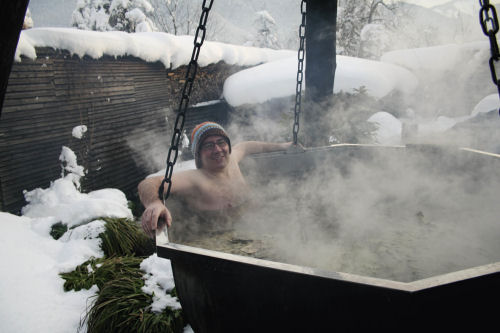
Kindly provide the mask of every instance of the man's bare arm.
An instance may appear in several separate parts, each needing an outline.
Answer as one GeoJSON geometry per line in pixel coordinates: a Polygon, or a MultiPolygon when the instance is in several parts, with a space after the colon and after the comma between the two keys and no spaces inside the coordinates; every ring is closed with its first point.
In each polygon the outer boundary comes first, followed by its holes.
{"type": "Polygon", "coordinates": [[[155,176],[151,177],[145,179],[139,183],[138,188],[138,193],[142,204],[146,207],[151,203],[157,200],[160,200],[158,192],[160,186],[164,176],[155,176]]]}
{"type": "Polygon", "coordinates": [[[163,178],[164,177],[159,176],[157,177],[153,177],[147,178],[140,182],[138,186],[138,192],[141,202],[145,208],[141,218],[141,223],[145,233],[152,237],[157,229],[161,229],[166,226],[170,226],[172,219],[169,211],[160,199],[158,191],[163,178]]]}
{"type": "Polygon", "coordinates": [[[275,143],[255,141],[246,141],[238,144],[233,147],[233,152],[238,162],[246,156],[253,154],[269,152],[278,151],[283,151],[288,149],[292,144],[292,142],[280,143],[275,143]]]}
{"type": "MultiPolygon", "coordinates": [[[[140,182],[138,186],[138,191],[141,202],[145,208],[145,210],[141,218],[142,227],[148,235],[153,236],[156,230],[161,229],[166,226],[170,227],[172,222],[172,217],[168,209],[160,198],[158,193],[160,185],[163,180],[163,176],[156,176],[147,178],[140,182]]],[[[193,185],[189,174],[192,170],[189,171],[183,171],[173,175],[172,178],[172,185],[170,194],[188,192],[193,185]]],[[[167,185],[165,185],[164,191],[167,191],[167,185]]]]}

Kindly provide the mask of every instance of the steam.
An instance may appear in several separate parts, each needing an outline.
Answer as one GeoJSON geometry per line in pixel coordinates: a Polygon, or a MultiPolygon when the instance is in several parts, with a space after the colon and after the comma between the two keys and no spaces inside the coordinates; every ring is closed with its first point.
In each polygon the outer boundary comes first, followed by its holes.
{"type": "MultiPolygon", "coordinates": [[[[500,260],[500,244],[496,240],[500,235],[498,220],[500,209],[496,203],[500,190],[498,169],[499,157],[481,159],[460,151],[419,152],[412,150],[373,148],[369,151],[337,148],[333,152],[323,151],[316,153],[330,156],[324,161],[320,161],[313,168],[304,170],[301,156],[287,158],[283,164],[295,164],[298,170],[292,177],[275,174],[268,178],[263,168],[249,172],[251,184],[259,184],[259,178],[265,183],[256,187],[254,200],[258,209],[253,209],[238,226],[238,232],[259,239],[271,236],[276,256],[271,259],[328,270],[339,271],[406,282],[490,263],[500,260]]],[[[313,158],[314,154],[310,154],[307,159],[313,158]]]]}
{"type": "Polygon", "coordinates": [[[246,107],[242,107],[230,114],[229,124],[225,127],[231,138],[231,141],[235,143],[239,142],[252,140],[272,142],[278,142],[291,141],[293,120],[293,104],[291,98],[276,98],[266,103],[254,105],[246,107]]]}
{"type": "Polygon", "coordinates": [[[165,160],[167,156],[171,141],[172,133],[172,127],[170,119],[175,116],[173,110],[169,108],[164,108],[157,111],[160,115],[158,116],[164,116],[165,121],[163,122],[151,124],[145,123],[139,126],[126,136],[126,143],[133,153],[132,156],[137,166],[149,172],[155,172],[165,167],[165,160]]]}
{"type": "Polygon", "coordinates": [[[143,129],[135,129],[127,138],[127,144],[133,152],[132,156],[137,166],[149,172],[155,172],[165,167],[165,161],[170,145],[170,141],[164,131],[160,130],[154,130],[146,131],[143,129]]]}

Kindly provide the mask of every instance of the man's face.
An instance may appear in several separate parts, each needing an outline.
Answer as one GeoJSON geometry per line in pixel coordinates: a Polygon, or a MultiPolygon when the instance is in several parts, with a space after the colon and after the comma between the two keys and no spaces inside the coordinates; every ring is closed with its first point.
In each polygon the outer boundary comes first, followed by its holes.
{"type": "Polygon", "coordinates": [[[206,138],[202,143],[200,147],[199,153],[202,164],[202,168],[211,169],[219,169],[223,168],[228,164],[229,156],[229,147],[224,137],[218,135],[214,135],[206,138]]]}

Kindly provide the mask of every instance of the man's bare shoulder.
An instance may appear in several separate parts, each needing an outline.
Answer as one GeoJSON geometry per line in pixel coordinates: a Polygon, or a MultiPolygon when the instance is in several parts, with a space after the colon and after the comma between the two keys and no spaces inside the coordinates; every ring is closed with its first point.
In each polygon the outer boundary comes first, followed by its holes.
{"type": "Polygon", "coordinates": [[[199,180],[203,176],[199,169],[187,169],[189,170],[184,170],[177,172],[174,173],[173,178],[174,182],[176,180],[190,181],[195,182],[199,180]]]}

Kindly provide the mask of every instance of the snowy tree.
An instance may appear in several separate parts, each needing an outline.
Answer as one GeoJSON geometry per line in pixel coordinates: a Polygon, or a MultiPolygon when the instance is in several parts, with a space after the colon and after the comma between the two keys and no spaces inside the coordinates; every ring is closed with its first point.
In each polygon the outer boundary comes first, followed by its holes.
{"type": "Polygon", "coordinates": [[[146,14],[150,14],[154,12],[153,6],[146,0],[112,0],[111,3],[110,8],[109,25],[115,30],[130,32],[144,32],[156,30],[154,23],[146,14]]]}
{"type": "Polygon", "coordinates": [[[108,31],[115,30],[129,32],[135,32],[154,31],[156,28],[152,20],[148,17],[154,10],[152,5],[146,0],[78,0],[77,4],[72,16],[72,25],[80,29],[86,30],[103,31],[108,31]]]}
{"type": "Polygon", "coordinates": [[[362,10],[360,5],[357,5],[357,0],[355,1],[344,1],[344,5],[338,9],[337,28],[337,53],[343,55],[357,55],[357,51],[359,48],[360,39],[359,38],[359,33],[361,26],[360,17],[362,16],[361,12],[362,10]]]}
{"type": "Polygon", "coordinates": [[[76,7],[72,14],[72,25],[80,29],[84,30],[105,31],[112,30],[108,22],[109,20],[109,12],[110,0],[78,0],[76,7]]]}
{"type": "MultiPolygon", "coordinates": [[[[198,27],[202,8],[202,2],[190,0],[148,0],[154,6],[155,10],[151,17],[158,30],[176,35],[194,35],[198,27]]],[[[219,40],[219,34],[227,29],[227,24],[224,24],[224,18],[212,8],[206,27],[206,38],[210,40],[219,40]]],[[[231,42],[229,39],[227,42],[231,42]]]]}
{"type": "Polygon", "coordinates": [[[156,8],[152,16],[153,21],[160,31],[162,31],[177,35],[182,34],[191,35],[195,32],[201,12],[201,2],[189,0],[149,0],[151,4],[156,8]]]}
{"type": "Polygon", "coordinates": [[[26,12],[25,17],[24,19],[22,28],[23,30],[33,28],[34,25],[30,10],[29,11],[29,7],[26,12]]]}
{"type": "MultiPolygon", "coordinates": [[[[376,31],[381,32],[383,28],[388,31],[393,23],[392,16],[397,7],[396,5],[390,4],[386,1],[382,0],[340,0],[337,23],[337,53],[352,56],[365,56],[363,46],[363,41],[361,37],[361,32],[366,25],[377,24],[376,31]]],[[[373,44],[371,48],[373,52],[373,44]]],[[[369,32],[375,32],[374,30],[369,32]]]]}
{"type": "Polygon", "coordinates": [[[269,48],[276,49],[280,49],[280,43],[275,20],[273,18],[266,10],[256,12],[256,17],[254,22],[255,32],[255,36],[252,43],[254,45],[252,46],[269,48]]]}

